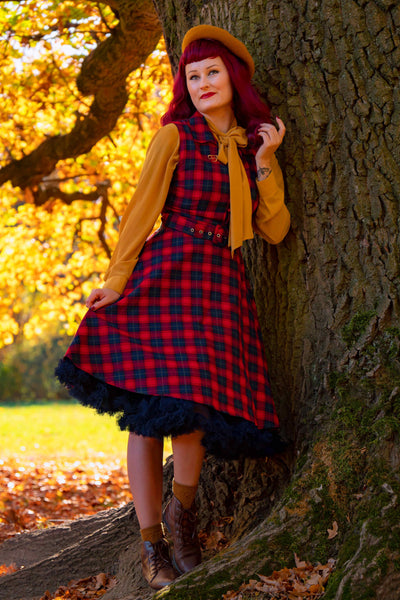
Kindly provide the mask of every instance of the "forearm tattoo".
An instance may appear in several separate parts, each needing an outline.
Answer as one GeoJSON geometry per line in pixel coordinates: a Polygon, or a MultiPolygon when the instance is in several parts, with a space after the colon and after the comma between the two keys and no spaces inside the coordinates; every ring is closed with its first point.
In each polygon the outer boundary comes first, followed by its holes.
{"type": "Polygon", "coordinates": [[[259,167],[257,170],[257,177],[259,181],[260,181],[267,178],[271,173],[272,171],[272,169],[268,167],[259,167]]]}

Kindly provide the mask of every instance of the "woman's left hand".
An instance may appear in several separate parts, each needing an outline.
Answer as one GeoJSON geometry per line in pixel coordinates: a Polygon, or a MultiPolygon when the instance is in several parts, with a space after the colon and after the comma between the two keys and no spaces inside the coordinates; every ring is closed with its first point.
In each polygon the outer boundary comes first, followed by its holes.
{"type": "Polygon", "coordinates": [[[270,168],[272,156],[282,142],[286,131],[283,121],[279,117],[275,117],[278,127],[277,129],[273,124],[265,123],[260,125],[257,132],[263,141],[256,154],[256,162],[258,168],[270,168]]]}

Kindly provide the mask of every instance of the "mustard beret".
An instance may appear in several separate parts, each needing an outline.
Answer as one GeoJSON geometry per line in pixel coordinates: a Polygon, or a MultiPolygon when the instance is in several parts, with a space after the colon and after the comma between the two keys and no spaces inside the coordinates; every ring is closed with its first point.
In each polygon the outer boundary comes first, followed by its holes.
{"type": "Polygon", "coordinates": [[[185,35],[182,42],[182,53],[190,43],[196,40],[203,39],[213,39],[219,41],[224,45],[234,54],[246,63],[252,76],[254,75],[255,69],[254,62],[245,45],[227,31],[218,27],[210,25],[199,25],[190,29],[185,35]]]}

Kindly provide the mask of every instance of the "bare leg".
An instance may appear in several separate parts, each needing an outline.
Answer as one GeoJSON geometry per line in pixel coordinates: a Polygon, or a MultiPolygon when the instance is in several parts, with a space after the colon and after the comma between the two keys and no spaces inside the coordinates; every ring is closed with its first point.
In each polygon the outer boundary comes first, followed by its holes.
{"type": "Polygon", "coordinates": [[[204,433],[200,431],[195,432],[172,438],[172,442],[174,463],[174,479],[179,483],[188,486],[197,486],[199,479],[205,453],[205,449],[201,442],[204,433]]]}
{"type": "Polygon", "coordinates": [[[156,438],[145,437],[130,433],[128,443],[127,462],[129,482],[140,527],[142,529],[161,523],[162,507],[163,475],[163,442],[156,438]]]}

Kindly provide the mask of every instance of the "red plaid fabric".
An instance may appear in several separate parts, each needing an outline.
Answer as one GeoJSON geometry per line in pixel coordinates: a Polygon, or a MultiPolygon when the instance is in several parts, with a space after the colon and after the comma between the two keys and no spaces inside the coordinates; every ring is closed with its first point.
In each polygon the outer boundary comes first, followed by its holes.
{"type": "MultiPolygon", "coordinates": [[[[196,227],[196,223],[209,224],[216,242],[218,232],[227,233],[229,226],[229,179],[227,166],[215,160],[218,150],[216,141],[202,116],[196,113],[191,119],[176,123],[180,134],[180,158],[163,212],[163,226],[146,241],[137,264],[120,299],[115,303],[96,312],[88,310],[66,355],[81,369],[110,384],[127,390],[145,394],[175,397],[213,407],[230,415],[245,418],[261,429],[279,426],[271,394],[267,369],[254,300],[240,251],[236,250],[232,258],[230,247],[208,240],[208,232],[196,227]],[[186,219],[187,231],[167,226],[170,214],[186,219]]],[[[254,154],[245,148],[239,151],[249,177],[254,208],[258,205],[254,154]]]]}

